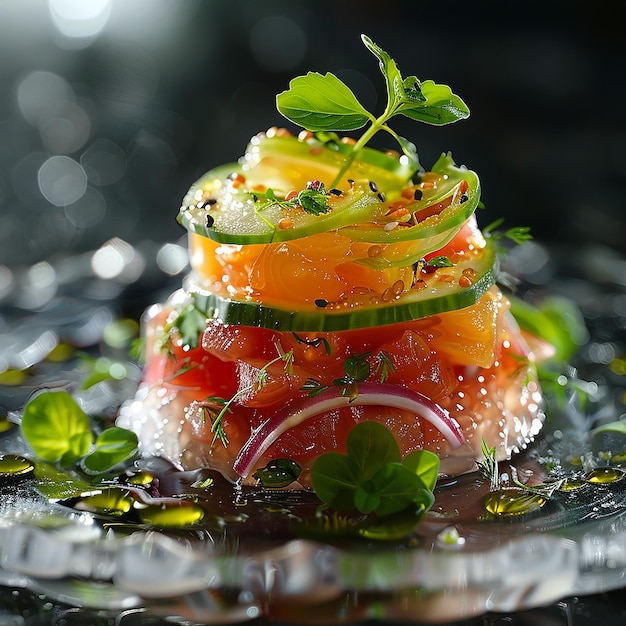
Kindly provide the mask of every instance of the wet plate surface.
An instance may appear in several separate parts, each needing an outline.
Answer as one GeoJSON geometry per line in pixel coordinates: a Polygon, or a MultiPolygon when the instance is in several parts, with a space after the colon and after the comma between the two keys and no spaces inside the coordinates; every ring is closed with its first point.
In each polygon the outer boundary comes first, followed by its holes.
{"type": "MultiPolygon", "coordinates": [[[[575,607],[612,607],[605,624],[625,616],[611,594],[620,593],[626,583],[626,438],[616,429],[603,434],[597,427],[624,418],[626,355],[626,290],[616,264],[625,262],[599,250],[575,255],[556,254],[534,244],[530,256],[513,261],[524,270],[525,289],[570,297],[581,306],[589,336],[574,361],[577,377],[587,383],[587,403],[582,405],[575,394],[550,408],[546,429],[531,448],[498,470],[501,490],[494,492],[485,476],[478,472],[439,482],[434,507],[413,534],[393,541],[354,540],[341,533],[355,521],[329,517],[316,522],[317,499],[302,493],[237,489],[208,470],[180,473],[158,459],[142,459],[130,473],[97,489],[70,483],[61,488],[51,469],[36,461],[10,421],[19,419],[19,407],[33,389],[45,383],[74,391],[79,373],[75,358],[59,359],[63,346],[89,350],[108,341],[109,350],[116,351],[110,332],[124,310],[124,291],[111,288],[73,293],[70,284],[58,286],[55,300],[32,315],[7,306],[0,343],[5,364],[1,390],[8,421],[1,422],[0,445],[0,623],[104,623],[116,624],[285,622],[290,624],[352,622],[473,623],[496,623],[501,618],[514,625],[532,610],[550,623],[577,624],[575,607]],[[516,491],[515,481],[537,485],[535,490],[516,491]]],[[[137,384],[138,372],[129,365],[122,377],[109,377],[78,395],[86,411],[109,416],[137,384]]]]}

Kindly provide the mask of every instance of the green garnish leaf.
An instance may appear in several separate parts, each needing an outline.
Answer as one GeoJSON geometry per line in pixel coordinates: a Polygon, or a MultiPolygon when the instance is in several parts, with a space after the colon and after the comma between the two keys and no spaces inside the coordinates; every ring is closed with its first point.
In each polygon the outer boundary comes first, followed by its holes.
{"type": "Polygon", "coordinates": [[[469,110],[461,98],[453,94],[447,85],[436,84],[431,80],[420,82],[414,75],[403,79],[394,60],[368,37],[363,35],[362,40],[368,49],[378,58],[381,71],[386,80],[388,101],[387,109],[391,112],[390,117],[398,113],[415,120],[437,125],[443,125],[469,117],[469,110]]]}
{"type": "Polygon", "coordinates": [[[168,327],[168,333],[172,328],[176,328],[180,334],[183,345],[193,350],[198,347],[199,338],[206,327],[206,316],[197,308],[192,303],[184,307],[168,327]]]}
{"type": "Polygon", "coordinates": [[[337,510],[348,510],[354,507],[354,494],[361,481],[361,475],[359,465],[352,457],[339,453],[332,452],[321,455],[316,459],[312,468],[312,476],[313,484],[317,497],[330,507],[337,510]]]}
{"type": "Polygon", "coordinates": [[[85,457],[82,462],[83,466],[88,473],[100,474],[109,471],[114,467],[130,459],[136,452],[138,448],[138,440],[135,433],[126,429],[116,427],[112,427],[103,431],[97,438],[95,444],[95,450],[85,457]]]}
{"type": "Polygon", "coordinates": [[[441,256],[434,257],[427,262],[426,265],[432,267],[438,268],[449,267],[453,267],[453,264],[449,257],[443,255],[439,255],[441,256]]]}
{"type": "MultiPolygon", "coordinates": [[[[434,502],[433,490],[436,482],[439,465],[438,456],[426,451],[410,453],[403,461],[396,439],[388,428],[378,422],[366,421],[356,425],[348,434],[346,454],[333,452],[321,455],[315,461],[311,470],[312,483],[318,497],[329,507],[339,511],[356,510],[365,515],[374,514],[379,517],[391,516],[406,509],[413,508],[422,512],[428,510],[434,502]]],[[[385,534],[384,527],[379,527],[381,539],[385,534]]],[[[414,523],[422,517],[413,515],[414,523]]]]}
{"type": "Polygon", "coordinates": [[[89,418],[68,392],[60,390],[43,392],[35,396],[25,405],[22,417],[21,428],[23,435],[34,451],[37,456],[44,460],[55,463],[60,462],[64,467],[68,467],[88,453],[93,441],[93,437],[89,418]]]}
{"type": "Polygon", "coordinates": [[[427,450],[416,450],[405,457],[402,462],[405,467],[420,477],[426,488],[432,491],[436,485],[440,463],[437,455],[427,450]]]}
{"type": "Polygon", "coordinates": [[[422,480],[417,475],[400,463],[391,463],[382,467],[368,480],[361,482],[354,495],[354,501],[357,508],[364,513],[369,513],[375,511],[378,516],[384,516],[399,512],[414,502],[420,502],[430,498],[422,480]],[[363,505],[370,506],[369,511],[363,505]]]}
{"type": "Polygon", "coordinates": [[[390,463],[399,463],[401,459],[401,453],[395,438],[388,428],[381,424],[368,421],[350,431],[346,441],[348,455],[356,461],[361,476],[366,479],[370,478],[381,468],[390,463]]]}
{"type": "Polygon", "coordinates": [[[362,34],[363,44],[378,58],[381,71],[385,79],[387,91],[387,104],[382,114],[377,117],[365,109],[348,86],[330,72],[324,75],[311,72],[304,76],[297,77],[290,82],[288,90],[277,95],[276,102],[279,112],[292,122],[312,132],[327,131],[348,131],[362,128],[369,122],[369,126],[356,142],[332,184],[333,187],[343,176],[362,147],[366,145],[378,131],[384,130],[396,139],[407,157],[417,164],[416,152],[414,146],[397,135],[386,123],[393,117],[400,114],[414,120],[436,125],[448,124],[469,117],[469,110],[461,98],[452,93],[448,86],[435,83],[431,80],[421,82],[414,76],[403,78],[394,60],[368,37],[362,34]]]}
{"type": "Polygon", "coordinates": [[[365,125],[372,117],[360,103],[349,87],[334,75],[330,73],[324,75],[314,72],[310,72],[303,76],[296,77],[290,81],[289,90],[277,95],[277,107],[282,114],[296,124],[314,132],[319,131],[347,131],[359,129],[365,125]]]}

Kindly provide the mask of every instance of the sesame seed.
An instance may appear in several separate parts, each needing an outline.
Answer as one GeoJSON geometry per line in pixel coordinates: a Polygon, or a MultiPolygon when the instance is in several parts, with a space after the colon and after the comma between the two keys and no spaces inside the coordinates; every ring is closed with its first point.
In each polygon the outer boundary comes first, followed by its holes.
{"type": "Polygon", "coordinates": [[[327,306],[328,306],[328,301],[324,299],[316,299],[314,302],[317,307],[324,308],[327,306]]]}
{"type": "Polygon", "coordinates": [[[422,199],[423,195],[423,194],[422,190],[418,189],[415,189],[414,194],[413,196],[414,200],[418,201],[422,199]]]}
{"type": "Polygon", "coordinates": [[[371,191],[375,193],[378,192],[378,188],[377,184],[373,181],[370,181],[369,184],[371,191]]]}

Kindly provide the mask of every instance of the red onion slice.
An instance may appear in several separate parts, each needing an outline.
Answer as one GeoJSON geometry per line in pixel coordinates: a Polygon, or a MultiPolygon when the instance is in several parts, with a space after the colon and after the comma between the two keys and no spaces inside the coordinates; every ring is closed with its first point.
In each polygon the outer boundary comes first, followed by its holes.
{"type": "Polygon", "coordinates": [[[378,383],[359,383],[358,388],[358,396],[351,403],[348,397],[339,395],[337,389],[329,388],[316,396],[304,398],[279,410],[256,429],[239,451],[232,468],[242,477],[247,477],[259,459],[276,439],[288,430],[298,425],[309,418],[324,412],[347,406],[382,406],[395,408],[415,413],[417,417],[425,419],[441,432],[452,447],[456,448],[465,443],[465,438],[457,421],[443,408],[426,396],[402,386],[378,383]]]}

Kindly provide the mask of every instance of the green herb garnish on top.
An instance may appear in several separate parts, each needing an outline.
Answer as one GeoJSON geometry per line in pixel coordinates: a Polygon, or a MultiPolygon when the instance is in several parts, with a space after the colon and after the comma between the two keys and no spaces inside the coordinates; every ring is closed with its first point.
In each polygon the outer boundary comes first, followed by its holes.
{"type": "Polygon", "coordinates": [[[318,457],[312,466],[311,475],[314,488],[317,495],[327,507],[339,511],[356,510],[365,515],[374,514],[378,517],[385,517],[409,509],[415,509],[423,514],[430,509],[434,501],[433,491],[436,484],[439,467],[439,458],[428,450],[417,450],[402,458],[398,444],[392,433],[383,425],[376,422],[366,421],[358,424],[349,433],[347,439],[347,453],[329,452],[318,457]]]}
{"type": "Polygon", "coordinates": [[[393,116],[402,115],[411,119],[435,125],[444,125],[469,117],[469,109],[460,97],[454,94],[447,85],[437,84],[431,80],[421,81],[414,76],[403,78],[394,60],[367,36],[362,34],[363,44],[379,59],[379,67],[386,81],[387,103],[385,110],[378,117],[366,110],[349,87],[332,73],[321,74],[313,72],[294,78],[290,83],[289,89],[279,94],[276,99],[278,111],[292,122],[312,132],[325,131],[353,131],[370,125],[356,142],[332,185],[336,185],[360,151],[379,131],[386,131],[394,137],[407,157],[417,163],[416,146],[390,129],[388,122],[393,116]]]}

